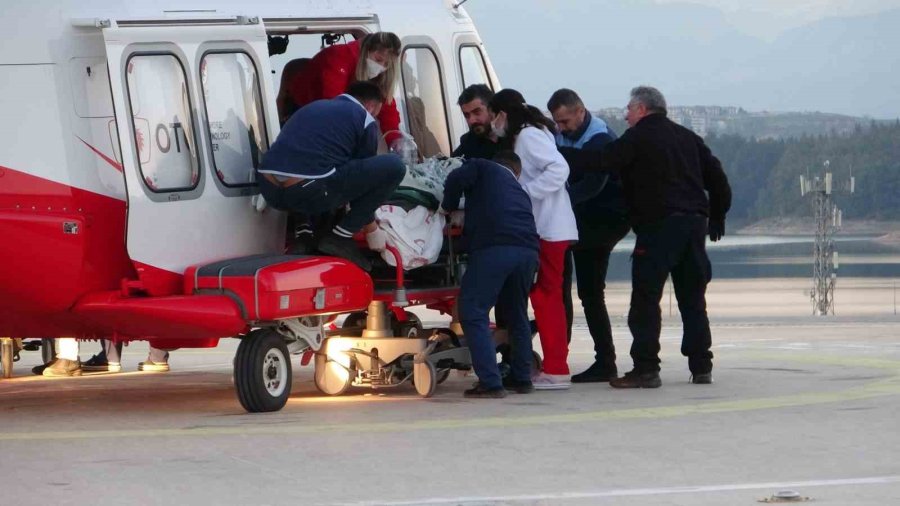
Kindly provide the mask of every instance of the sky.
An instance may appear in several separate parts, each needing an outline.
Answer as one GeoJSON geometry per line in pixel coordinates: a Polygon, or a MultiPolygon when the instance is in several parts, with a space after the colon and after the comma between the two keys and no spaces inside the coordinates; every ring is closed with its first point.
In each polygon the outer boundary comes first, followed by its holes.
{"type": "Polygon", "coordinates": [[[682,0],[654,0],[659,4],[695,3],[712,7],[723,11],[729,21],[739,28],[753,35],[770,40],[787,29],[792,28],[828,17],[841,16],[853,16],[871,14],[894,8],[900,7],[900,0],[696,0],[689,2],[682,0]]]}
{"type": "Polygon", "coordinates": [[[566,86],[579,92],[590,108],[621,107],[627,100],[628,89],[640,83],[660,87],[672,105],[714,105],[737,106],[753,111],[818,111],[887,119],[900,118],[900,0],[469,0],[464,6],[474,20],[503,86],[520,89],[531,103],[542,106],[555,89],[566,86]]]}

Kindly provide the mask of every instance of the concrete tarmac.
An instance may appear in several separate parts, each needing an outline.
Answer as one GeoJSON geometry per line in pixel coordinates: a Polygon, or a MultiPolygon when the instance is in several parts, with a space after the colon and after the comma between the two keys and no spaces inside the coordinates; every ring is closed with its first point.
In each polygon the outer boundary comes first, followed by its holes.
{"type": "MultiPolygon", "coordinates": [[[[676,318],[666,318],[663,334],[663,387],[655,390],[615,390],[604,384],[575,385],[571,390],[514,395],[502,400],[465,400],[461,394],[475,379],[453,373],[430,400],[418,399],[411,386],[389,391],[352,390],[342,397],[323,397],[312,384],[312,366],[302,367],[294,360],[294,392],[287,406],[278,413],[246,415],[238,403],[231,384],[231,361],[237,342],[229,340],[212,350],[181,350],[173,353],[170,373],[99,374],[69,379],[48,379],[28,375],[40,354],[24,353],[12,380],[0,380],[0,505],[102,504],[481,505],[758,505],[779,490],[790,489],[820,505],[900,505],[900,320],[893,316],[757,318],[734,315],[714,320],[715,384],[690,385],[686,360],[678,354],[681,330],[676,318]]],[[[591,339],[580,316],[576,321],[570,363],[576,373],[592,362],[591,339]]],[[[630,369],[628,329],[619,315],[614,321],[620,373],[630,369]]],[[[133,372],[147,349],[138,342],[125,350],[125,368],[133,372]]],[[[97,344],[82,343],[82,358],[90,357],[97,344]]]]}

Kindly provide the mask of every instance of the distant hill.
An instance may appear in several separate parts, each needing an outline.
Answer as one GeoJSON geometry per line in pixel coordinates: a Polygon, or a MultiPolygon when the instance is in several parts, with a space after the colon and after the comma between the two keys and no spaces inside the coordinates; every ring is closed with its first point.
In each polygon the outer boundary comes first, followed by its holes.
{"type": "Polygon", "coordinates": [[[660,4],[650,1],[590,0],[551,3],[544,0],[516,0],[516,23],[509,22],[511,2],[485,1],[468,3],[503,85],[521,90],[531,104],[543,106],[556,88],[567,87],[578,91],[592,109],[606,105],[624,107],[630,87],[641,84],[655,85],[663,91],[671,104],[739,104],[747,110],[790,111],[822,111],[886,119],[900,117],[900,8],[863,16],[826,18],[785,32],[771,42],[747,35],[731,25],[721,10],[685,3],[660,4]]]}
{"type": "MultiPolygon", "coordinates": [[[[848,180],[851,170],[856,179],[856,194],[835,194],[835,201],[843,210],[845,220],[869,220],[892,221],[900,220],[900,149],[900,120],[882,121],[819,113],[756,114],[740,112],[725,123],[730,133],[709,132],[705,140],[715,156],[720,159],[732,186],[733,202],[728,220],[745,223],[767,220],[770,228],[775,222],[809,215],[811,211],[809,199],[800,198],[799,175],[820,175],[824,162],[828,160],[835,180],[842,184],[848,180]],[[736,131],[766,133],[760,136],[737,134],[736,131]]],[[[620,135],[628,128],[620,113],[602,117],[620,135]]]]}

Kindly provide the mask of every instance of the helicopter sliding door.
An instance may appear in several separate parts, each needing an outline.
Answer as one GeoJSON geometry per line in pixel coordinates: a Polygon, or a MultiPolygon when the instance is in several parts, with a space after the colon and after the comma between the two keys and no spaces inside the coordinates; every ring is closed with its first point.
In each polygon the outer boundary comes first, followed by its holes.
{"type": "Polygon", "coordinates": [[[118,157],[122,163],[127,188],[128,210],[127,251],[139,274],[142,288],[153,295],[180,292],[182,274],[189,265],[258,253],[279,252],[284,244],[284,215],[273,210],[258,212],[250,202],[256,192],[255,169],[279,129],[272,90],[265,29],[258,19],[237,16],[208,19],[117,20],[103,30],[107,53],[118,135],[118,157]]]}

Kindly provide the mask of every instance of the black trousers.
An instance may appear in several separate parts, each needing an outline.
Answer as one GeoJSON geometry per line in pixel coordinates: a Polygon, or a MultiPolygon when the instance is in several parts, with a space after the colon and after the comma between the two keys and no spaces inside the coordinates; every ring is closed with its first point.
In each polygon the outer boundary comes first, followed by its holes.
{"type": "Polygon", "coordinates": [[[659,371],[661,317],[660,302],[667,277],[671,274],[675,292],[683,323],[683,335],[681,353],[689,359],[689,368],[693,374],[709,373],[712,369],[711,336],[705,298],[706,287],[711,278],[711,266],[705,250],[705,239],[707,231],[707,217],[692,215],[673,215],[665,218],[657,223],[636,228],[636,242],[632,258],[632,293],[628,324],[633,336],[631,351],[635,370],[642,372],[659,371]]]}
{"type": "MultiPolygon", "coordinates": [[[[572,260],[567,259],[564,275],[564,298],[570,341],[573,316],[573,305],[571,297],[572,269],[574,265],[574,276],[577,282],[577,292],[583,308],[586,321],[594,344],[595,360],[609,366],[614,366],[616,357],[610,320],[605,300],[606,277],[611,253],[616,244],[627,235],[630,228],[625,218],[611,217],[603,222],[604,227],[591,227],[590,237],[582,237],[579,243],[569,250],[572,260]]],[[[585,231],[580,231],[580,235],[584,235],[585,231]]]]}

